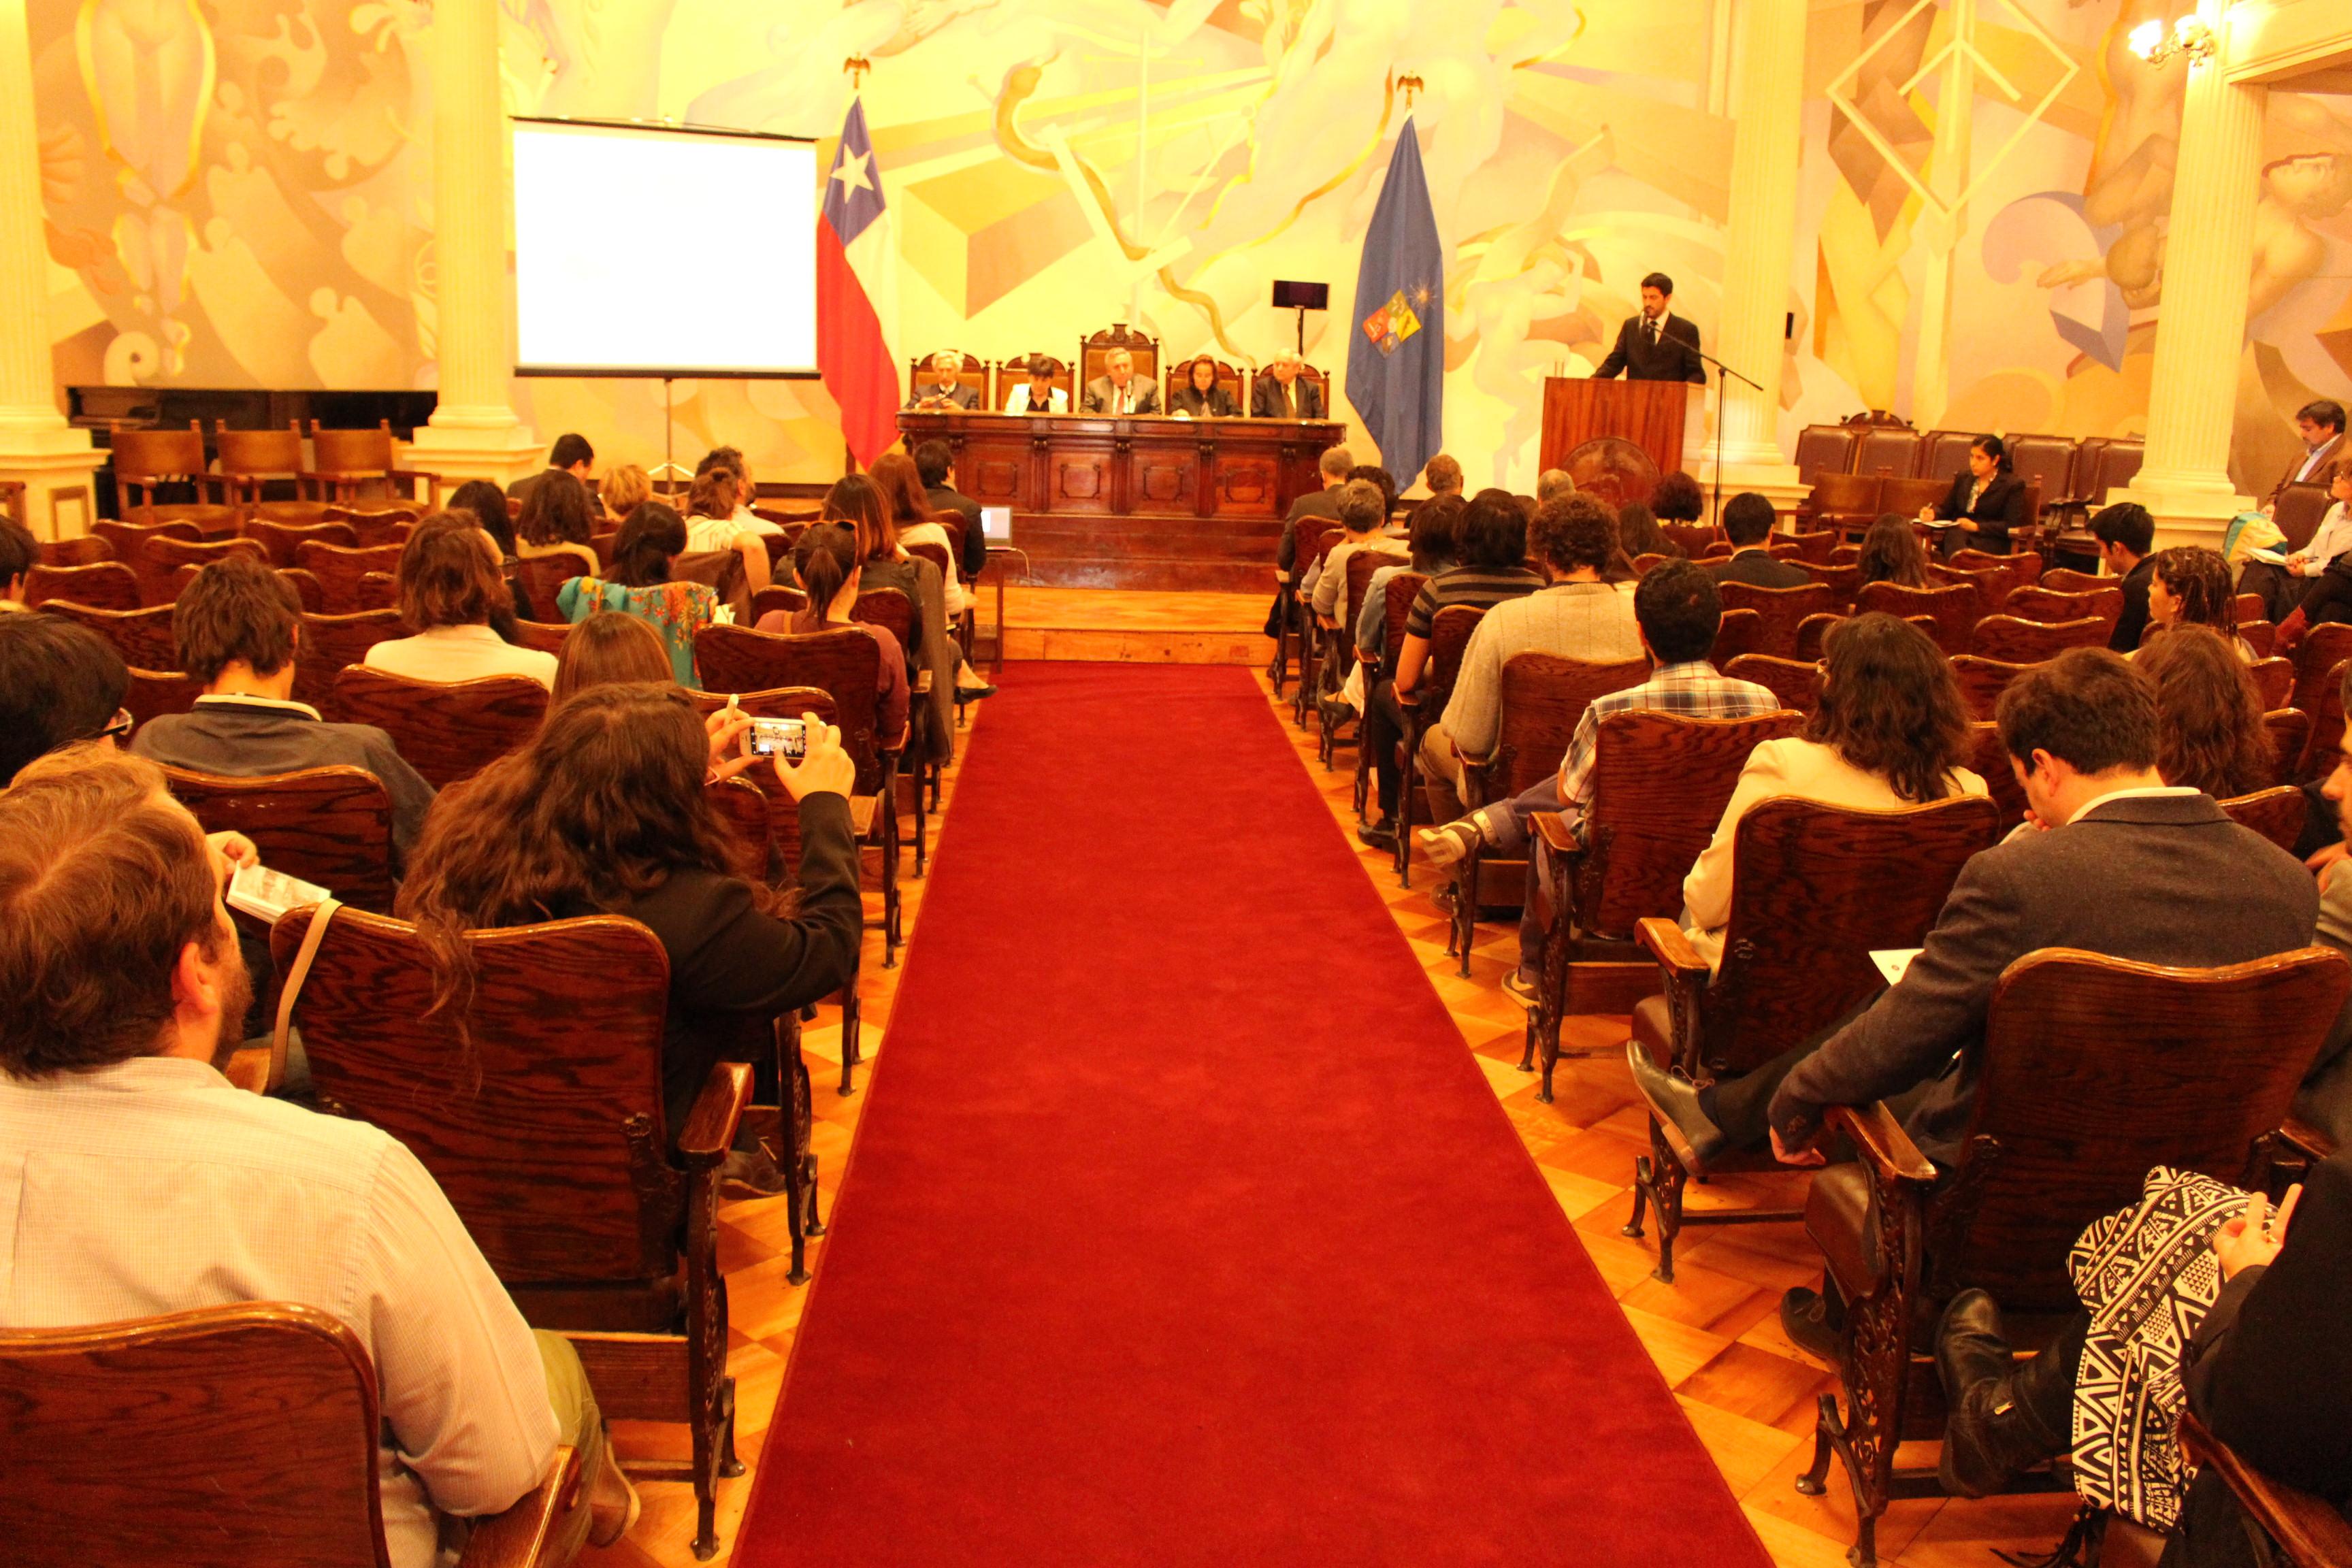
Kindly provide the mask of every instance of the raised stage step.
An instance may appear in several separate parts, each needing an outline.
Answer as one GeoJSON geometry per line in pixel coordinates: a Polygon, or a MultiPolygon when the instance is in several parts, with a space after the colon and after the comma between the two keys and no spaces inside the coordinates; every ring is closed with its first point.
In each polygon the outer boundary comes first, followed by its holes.
{"type": "MultiPolygon", "coordinates": [[[[1016,659],[1243,665],[1263,668],[1272,659],[1273,643],[1262,632],[1272,595],[1270,568],[1265,568],[1263,593],[1166,592],[1076,589],[1010,583],[1005,591],[1005,658],[1016,659]]],[[[980,593],[983,643],[993,621],[994,586],[983,582],[980,593]]]]}
{"type": "Polygon", "coordinates": [[[1166,593],[1248,593],[1263,587],[1270,598],[1273,569],[1282,528],[1279,520],[1160,516],[1091,517],[1016,514],[1013,542],[1027,555],[1033,582],[1068,588],[1127,588],[1166,593]]]}

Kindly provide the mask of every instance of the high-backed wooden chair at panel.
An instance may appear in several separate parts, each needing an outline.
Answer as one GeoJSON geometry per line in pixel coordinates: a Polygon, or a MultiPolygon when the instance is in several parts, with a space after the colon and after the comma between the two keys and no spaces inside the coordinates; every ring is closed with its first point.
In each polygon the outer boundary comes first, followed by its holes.
{"type": "Polygon", "coordinates": [[[1813,486],[1823,473],[1852,473],[1858,432],[1840,425],[1807,426],[1799,435],[1794,457],[1799,483],[1813,486]]]}
{"type": "Polygon", "coordinates": [[[1881,612],[1905,618],[1924,615],[1931,617],[1935,627],[1930,635],[1947,655],[1969,652],[1975,624],[1982,616],[1980,594],[1972,584],[1949,584],[1931,588],[1913,588],[1884,580],[1865,585],[1857,592],[1854,601],[1855,613],[1881,612]]]}
{"type": "Polygon", "coordinates": [[[303,614],[297,647],[296,699],[323,710],[330,703],[335,677],[346,666],[362,664],[368,649],[377,643],[412,635],[396,612],[389,609],[340,615],[303,614]]]}
{"type": "Polygon", "coordinates": [[[493,761],[530,741],[540,726],[548,700],[548,689],[525,676],[501,675],[446,684],[418,680],[360,665],[350,665],[333,675],[328,708],[339,721],[373,725],[386,731],[402,757],[437,791],[470,776],[493,761]]]}
{"type": "Polygon", "coordinates": [[[1948,483],[1950,477],[1967,469],[1969,453],[1978,433],[1940,429],[1927,432],[1923,438],[1919,473],[1930,476],[1942,476],[1948,483]]]}
{"type": "Polygon", "coordinates": [[[1070,364],[1050,355],[1023,355],[1013,359],[998,362],[993,368],[994,396],[987,405],[998,413],[1005,410],[1016,387],[1027,384],[1030,378],[1030,363],[1033,358],[1045,358],[1048,363],[1050,384],[1064,393],[1066,411],[1077,411],[1076,393],[1070,364]]]}
{"type": "Polygon", "coordinates": [[[257,541],[239,537],[214,542],[193,542],[169,537],[158,537],[146,542],[145,556],[159,570],[170,574],[176,588],[179,572],[189,565],[200,568],[233,554],[241,554],[267,563],[269,557],[257,541]]]}
{"type": "MultiPolygon", "coordinates": [[[[992,400],[991,377],[987,363],[971,353],[954,351],[939,351],[957,353],[960,362],[956,374],[956,382],[972,391],[976,399],[975,408],[984,410],[995,409],[1002,405],[992,400]]],[[[910,359],[908,386],[912,388],[931,385],[931,353],[910,359]]]]}
{"type": "Polygon", "coordinates": [[[226,501],[236,508],[245,525],[259,521],[295,526],[313,525],[324,520],[324,502],[318,492],[320,487],[306,468],[299,426],[256,431],[230,430],[223,421],[215,426],[215,445],[226,501]],[[290,498],[263,499],[272,486],[294,492],[290,498]]]}
{"type": "Polygon", "coordinates": [[[1214,385],[1225,392],[1240,414],[1247,415],[1249,406],[1244,375],[1240,368],[1209,354],[1205,353],[1170,363],[1161,389],[1161,407],[1173,412],[1175,392],[1189,385],[1193,363],[1206,358],[1214,369],[1214,385]]]}
{"type": "Polygon", "coordinates": [[[225,534],[235,531],[239,512],[226,502],[220,478],[211,473],[201,431],[193,420],[185,430],[140,428],[116,424],[110,432],[110,465],[113,472],[117,516],[128,521],[148,524],[173,521],[189,522],[205,534],[225,534]],[[191,501],[158,501],[159,489],[185,487],[194,497],[191,501]],[[205,500],[208,489],[215,499],[205,500]]]}
{"type": "Polygon", "coordinates": [[[1990,721],[2000,693],[2031,666],[2023,663],[2011,663],[1975,655],[1954,656],[1950,661],[1973,721],[1990,721]]]}
{"type": "MultiPolygon", "coordinates": [[[[1462,784],[1467,806],[1504,803],[1559,771],[1579,724],[1596,698],[1640,684],[1651,672],[1646,658],[1605,664],[1526,651],[1506,660],[1501,673],[1496,750],[1484,761],[1465,761],[1462,784]]],[[[1459,973],[1467,977],[1478,916],[1485,909],[1518,910],[1525,894],[1526,860],[1489,856],[1482,844],[1474,844],[1458,866],[1447,952],[1459,954],[1459,973]]]]}
{"type": "Polygon", "coordinates": [[[1800,513],[1813,528],[1831,530],[1848,536],[1859,535],[1876,521],[1881,512],[1883,482],[1877,475],[1824,470],[1816,475],[1800,513]]]}
{"type": "MultiPolygon", "coordinates": [[[[879,850],[886,968],[894,966],[900,939],[899,839],[896,794],[898,752],[880,747],[878,732],[879,644],[864,632],[847,628],[800,635],[762,633],[742,626],[704,626],[696,634],[696,660],[705,693],[740,693],[744,711],[761,716],[799,718],[799,710],[758,714],[751,698],[782,689],[813,688],[830,697],[830,710],[814,710],[839,728],[842,743],[857,768],[850,803],[853,829],[862,843],[879,850]]],[[[798,809],[770,770],[755,769],[748,775],[770,797],[771,819],[782,840],[786,818],[796,845],[798,809]]]]}
{"type": "Polygon", "coordinates": [[[1149,386],[1159,380],[1160,358],[1159,340],[1139,331],[1131,330],[1123,322],[1092,333],[1081,341],[1076,363],[1073,412],[1077,412],[1087,384],[1105,374],[1105,359],[1113,350],[1125,349],[1131,356],[1136,381],[1149,386]]]}
{"type": "Polygon", "coordinates": [[[1417,758],[1425,733],[1439,721],[1450,699],[1469,639],[1486,613],[1484,607],[1452,604],[1439,608],[1432,618],[1424,668],[1409,700],[1400,704],[1403,721],[1397,757],[1400,781],[1397,823],[1397,868],[1401,886],[1409,887],[1412,836],[1423,788],[1427,790],[1433,823],[1451,819],[1459,803],[1451,784],[1433,780],[1423,783],[1417,758]]]}
{"type": "Polygon", "coordinates": [[[1724,582],[1717,586],[1723,607],[1727,610],[1754,609],[1761,618],[1756,644],[1747,650],[1787,658],[1795,657],[1797,626],[1806,616],[1836,609],[1834,591],[1819,582],[1784,589],[1764,588],[1739,582],[1724,582]]]}
{"type": "Polygon", "coordinates": [[[180,663],[173,623],[173,609],[168,605],[145,609],[117,611],[91,608],[68,600],[51,600],[38,612],[72,620],[90,627],[107,639],[131,666],[155,670],[176,670],[180,663]]]}
{"type": "Polygon", "coordinates": [[[1581,842],[1559,814],[1537,813],[1532,826],[1542,842],[1545,874],[1531,880],[1538,921],[1546,933],[1543,967],[1521,1068],[1527,1070],[1541,1055],[1540,1100],[1549,1104],[1561,1016],[1573,1013],[1627,1011],[1656,987],[1654,966],[1633,943],[1641,920],[1680,913],[1682,881],[1713,835],[1751,751],[1765,741],[1797,734],[1804,722],[1799,712],[1780,711],[1742,719],[1702,719],[1644,710],[1607,715],[1597,725],[1590,806],[1581,842]]]}
{"type": "Polygon", "coordinates": [[[2315,946],[2221,969],[2168,968],[2057,948],[2031,952],[2012,963],[1993,989],[1977,1061],[1975,1105],[1957,1167],[1946,1176],[1922,1156],[1885,1106],[1831,1108],[1826,1131],[1853,1143],[1861,1158],[1820,1172],[1807,1198],[1806,1226],[1845,1305],[1838,1371],[1844,1399],[1822,1397],[1812,1466],[1796,1483],[1801,1492],[1820,1493],[1833,1452],[1852,1480],[1859,1525],[1854,1563],[1874,1564],[1875,1522],[1893,1498],[1941,1495],[1934,1475],[1896,1475],[1895,1447],[1906,1439],[1939,1437],[1946,1416],[1931,1363],[1935,1325],[1945,1304],[1963,1289],[1983,1289],[2000,1303],[2012,1342],[2033,1348],[2081,1310],[2066,1259],[2085,1226],[2137,1202],[2147,1173],[2158,1164],[2266,1191],[2273,1137],[2352,984],[2343,955],[2315,946]]]}
{"type": "Polygon", "coordinates": [[[1783,658],[1765,654],[1748,654],[1727,662],[1720,670],[1727,677],[1751,681],[1771,690],[1786,709],[1810,715],[1819,705],[1822,669],[1817,661],[1783,658]]]}
{"type": "MultiPolygon", "coordinates": [[[[1893,811],[1853,811],[1791,798],[1766,800],[1743,816],[1734,837],[1732,899],[1719,971],[1712,971],[1675,920],[1653,917],[1639,922],[1639,941],[1658,962],[1664,992],[1635,1005],[1632,1036],[1661,1068],[1675,1068],[1700,1084],[1747,1075],[1832,1025],[1884,988],[1871,950],[1921,946],[1966,861],[1997,839],[1999,810],[1990,799],[1961,796],[1893,811]]],[[[1653,1116],[1650,1155],[1636,1158],[1633,1210],[1624,1234],[1641,1236],[1645,1205],[1656,1213],[1659,1247],[1658,1280],[1672,1283],[1674,1243],[1684,1225],[1798,1220],[1800,1211],[1733,1208],[1685,1215],[1682,1193],[1689,1175],[1653,1116]]],[[[1702,1175],[1775,1169],[1778,1161],[1765,1151],[1715,1161],[1702,1175]]]]}
{"type": "Polygon", "coordinates": [[[2209,1468],[2217,1470],[2248,1518],[2263,1531],[2288,1568],[2352,1568],[2352,1524],[2333,1503],[2262,1473],[2214,1436],[2191,1406],[2179,1411],[2177,1427],[2184,1454],[2200,1471],[2209,1468]]]}
{"type": "MultiPolygon", "coordinates": [[[[388,1568],[380,1496],[378,1374],[355,1334],[329,1312],[297,1303],[251,1301],[86,1327],[0,1331],[0,1527],[18,1568],[81,1568],[93,1564],[171,1564],[174,1568],[252,1568],[262,1563],[388,1568]]],[[[458,1568],[531,1568],[541,1562],[558,1519],[574,1504],[581,1482],[577,1455],[561,1445],[540,1485],[501,1514],[476,1521],[458,1568]]]]}
{"type": "Polygon", "coordinates": [[[236,831],[254,840],[264,866],[327,889],[339,900],[356,908],[389,913],[394,892],[390,801],[382,783],[362,768],[338,765],[248,778],[219,775],[165,766],[167,788],[209,832],[236,831]]]}
{"type": "Polygon", "coordinates": [[[86,565],[58,566],[37,564],[26,574],[26,602],[28,607],[37,607],[52,599],[67,599],[96,608],[123,611],[139,609],[142,600],[139,580],[130,569],[113,561],[97,561],[86,565]]]}
{"type": "Polygon", "coordinates": [[[404,545],[387,544],[352,549],[306,540],[296,550],[297,565],[319,578],[330,614],[349,614],[362,608],[359,597],[359,579],[370,572],[395,573],[404,545]]]}
{"type": "Polygon", "coordinates": [[[1861,432],[1853,466],[1854,473],[1895,479],[1907,479],[1919,475],[1923,446],[1922,435],[1915,429],[1882,426],[1861,432]]]}
{"type": "Polygon", "coordinates": [[[2045,661],[2070,648],[2105,646],[2112,626],[2095,615],[2058,623],[2032,622],[2009,615],[1988,616],[1977,623],[1971,637],[1970,650],[1982,658],[2011,663],[2032,663],[2045,661]]]}
{"type": "Polygon", "coordinates": [[[415,523],[424,513],[419,506],[381,503],[369,506],[349,506],[329,505],[323,510],[326,521],[343,523],[353,531],[362,548],[404,543],[415,523]]]}
{"type": "MultiPolygon", "coordinates": [[[[527,1321],[572,1340],[606,1418],[687,1423],[693,1434],[691,1461],[624,1463],[632,1474],[693,1482],[698,1510],[697,1557],[712,1555],[717,1479],[742,1472],[733,1452],[733,1385],[725,1370],[728,1307],[716,1256],[719,1170],[749,1105],[753,1068],[741,1059],[714,1065],[681,1130],[667,1127],[661,1070],[670,973],[666,952],[649,930],[620,916],[596,916],[465,935],[473,979],[459,1017],[436,1012],[435,970],[412,925],[345,910],[335,913],[292,1005],[318,1097],[341,1113],[376,1124],[408,1147],[433,1176],[527,1321]]],[[[279,971],[289,971],[316,914],[308,907],[281,917],[271,935],[279,971]]],[[[805,1168],[788,1155],[787,1175],[805,1168]]]]}
{"type": "Polygon", "coordinates": [[[397,467],[394,443],[387,419],[373,429],[345,430],[322,428],[314,419],[310,431],[314,466],[311,476],[325,500],[346,508],[398,498],[404,484],[407,500],[421,501],[427,510],[439,510],[441,481],[439,474],[397,467]]]}
{"type": "Polygon", "coordinates": [[[308,542],[350,549],[359,548],[359,537],[351,523],[324,521],[304,524],[276,521],[264,516],[247,518],[242,526],[241,535],[260,544],[272,564],[282,569],[299,565],[299,546],[308,542]]]}

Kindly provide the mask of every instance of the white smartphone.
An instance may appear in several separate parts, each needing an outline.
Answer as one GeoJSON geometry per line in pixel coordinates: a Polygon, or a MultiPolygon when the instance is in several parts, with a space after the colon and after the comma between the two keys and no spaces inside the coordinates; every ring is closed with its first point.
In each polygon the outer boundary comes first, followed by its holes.
{"type": "Polygon", "coordinates": [[[805,756],[805,723],[799,719],[753,718],[750,736],[751,754],[764,757],[781,755],[788,761],[797,763],[805,756]]]}

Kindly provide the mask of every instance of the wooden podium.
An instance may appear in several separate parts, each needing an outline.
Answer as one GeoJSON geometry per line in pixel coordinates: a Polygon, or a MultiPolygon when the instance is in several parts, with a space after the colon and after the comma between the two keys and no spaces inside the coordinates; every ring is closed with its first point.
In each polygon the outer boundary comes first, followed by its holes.
{"type": "Polygon", "coordinates": [[[1612,500],[1645,500],[1662,475],[1682,468],[1690,383],[1551,376],[1546,383],[1539,451],[1541,468],[1568,469],[1581,489],[1617,492],[1612,500]]]}

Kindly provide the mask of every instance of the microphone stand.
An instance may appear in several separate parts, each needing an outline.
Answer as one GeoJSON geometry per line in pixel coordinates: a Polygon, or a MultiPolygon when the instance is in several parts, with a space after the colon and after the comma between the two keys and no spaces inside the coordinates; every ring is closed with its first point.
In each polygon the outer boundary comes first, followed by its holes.
{"type": "Polygon", "coordinates": [[[1715,526],[1721,527],[1721,454],[1724,424],[1725,378],[1736,380],[1760,393],[1763,389],[1759,384],[1695,345],[1685,344],[1692,354],[1716,368],[1718,373],[1718,409],[1714,439],[1713,489],[1713,515],[1715,526]]]}

